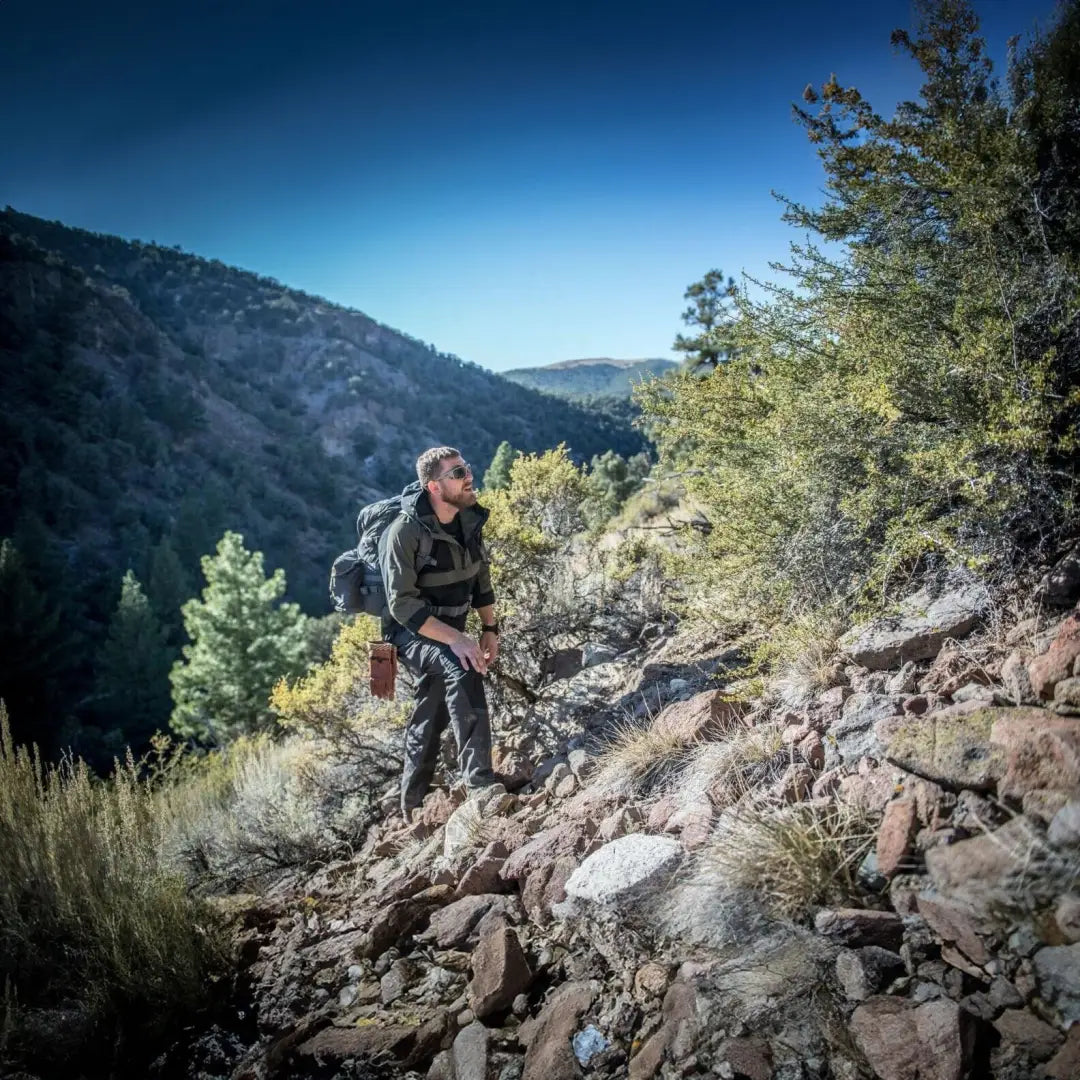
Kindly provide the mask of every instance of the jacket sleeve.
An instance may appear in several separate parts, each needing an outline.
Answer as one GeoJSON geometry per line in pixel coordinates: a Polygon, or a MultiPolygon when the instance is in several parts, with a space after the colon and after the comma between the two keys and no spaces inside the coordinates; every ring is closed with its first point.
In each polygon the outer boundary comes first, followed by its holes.
{"type": "Polygon", "coordinates": [[[403,518],[395,521],[389,526],[380,546],[380,567],[391,617],[396,621],[416,633],[431,614],[430,606],[421,598],[417,584],[416,561],[419,539],[414,526],[403,518]]]}
{"type": "Polygon", "coordinates": [[[484,548],[480,570],[473,582],[471,605],[474,609],[481,608],[495,604],[495,595],[492,587],[489,562],[484,548]]]}

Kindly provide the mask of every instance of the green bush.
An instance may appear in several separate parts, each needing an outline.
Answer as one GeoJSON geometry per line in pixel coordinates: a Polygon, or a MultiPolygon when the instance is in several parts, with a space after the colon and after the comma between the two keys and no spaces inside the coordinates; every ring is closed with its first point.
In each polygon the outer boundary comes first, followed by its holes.
{"type": "Polygon", "coordinates": [[[1071,3],[1056,28],[1013,67],[1010,100],[994,82],[973,14],[963,2],[926,4],[916,37],[898,31],[893,39],[919,63],[926,79],[920,97],[884,120],[857,91],[831,79],[795,112],[825,164],[827,196],[820,210],[786,203],[786,219],[818,240],[792,249],[790,284],[765,286],[763,299],[737,294],[738,320],[723,327],[725,360],[704,377],[684,372],[638,392],[668,468],[685,470],[687,488],[707,509],[713,530],[685,569],[713,588],[717,609],[733,618],[774,623],[801,610],[881,605],[919,569],[958,565],[999,581],[1045,553],[1075,512],[1075,429],[1080,342],[1074,329],[1080,304],[1080,220],[1067,134],[1080,105],[1080,8],[1071,3]]]}

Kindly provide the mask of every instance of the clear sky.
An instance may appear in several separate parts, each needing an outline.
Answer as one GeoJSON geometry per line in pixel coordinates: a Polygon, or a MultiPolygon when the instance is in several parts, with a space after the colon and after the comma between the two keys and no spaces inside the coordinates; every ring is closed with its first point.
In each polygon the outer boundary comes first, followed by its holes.
{"type": "MultiPolygon", "coordinates": [[[[586,356],[670,356],[687,286],[711,268],[762,275],[793,238],[769,190],[815,202],[823,179],[816,157],[790,114],[805,85],[836,77],[863,90],[881,113],[918,90],[917,71],[889,45],[889,31],[913,21],[909,2],[838,0],[825,4],[772,0],[738,5],[720,0],[554,0],[307,0],[151,0],[0,0],[0,204],[84,228],[167,244],[250,269],[346,305],[495,371],[586,356]]],[[[1054,0],[976,0],[991,53],[1002,59],[1009,34],[1027,33],[1052,14],[1054,0]]]]}

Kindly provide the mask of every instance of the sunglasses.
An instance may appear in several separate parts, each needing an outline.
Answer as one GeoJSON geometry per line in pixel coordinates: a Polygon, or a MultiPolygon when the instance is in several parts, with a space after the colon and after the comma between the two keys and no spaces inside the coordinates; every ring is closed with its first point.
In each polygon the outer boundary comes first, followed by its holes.
{"type": "Polygon", "coordinates": [[[434,478],[436,481],[450,478],[460,480],[472,474],[472,468],[467,462],[450,469],[434,478]]]}

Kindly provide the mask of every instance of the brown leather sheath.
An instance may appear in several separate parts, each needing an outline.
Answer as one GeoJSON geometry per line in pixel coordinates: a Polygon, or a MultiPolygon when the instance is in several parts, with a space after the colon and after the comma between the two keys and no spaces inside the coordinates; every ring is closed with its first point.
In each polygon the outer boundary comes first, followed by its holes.
{"type": "Polygon", "coordinates": [[[394,699],[397,670],[397,654],[395,645],[383,642],[371,642],[370,647],[370,692],[373,697],[390,700],[394,699]]]}

